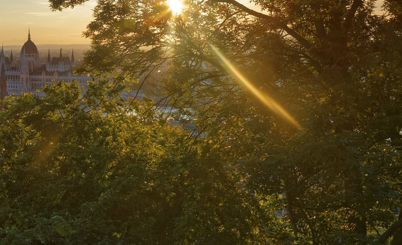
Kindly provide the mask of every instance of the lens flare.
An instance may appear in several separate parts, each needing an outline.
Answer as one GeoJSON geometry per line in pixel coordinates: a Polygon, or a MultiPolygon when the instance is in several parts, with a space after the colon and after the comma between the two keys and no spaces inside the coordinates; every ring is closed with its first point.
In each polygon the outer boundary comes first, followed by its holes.
{"type": "Polygon", "coordinates": [[[183,1],[181,0],[167,0],[167,4],[168,4],[170,9],[174,15],[179,15],[182,11],[184,7],[183,1]]]}
{"type": "Polygon", "coordinates": [[[302,129],[301,125],[297,121],[279,104],[272,98],[268,95],[264,94],[258,89],[244,76],[239,72],[236,68],[217,48],[212,45],[210,45],[212,49],[224,64],[227,71],[233,75],[239,83],[245,87],[256,97],[264,104],[275,113],[281,117],[285,119],[299,129],[302,129]]]}

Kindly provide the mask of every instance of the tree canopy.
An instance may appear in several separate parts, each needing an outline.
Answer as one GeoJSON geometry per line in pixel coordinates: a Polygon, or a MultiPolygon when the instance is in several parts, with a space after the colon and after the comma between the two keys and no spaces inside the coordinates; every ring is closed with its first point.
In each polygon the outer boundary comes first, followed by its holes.
{"type": "MultiPolygon", "coordinates": [[[[402,208],[401,116],[402,10],[397,0],[383,0],[380,12],[377,1],[370,0],[252,0],[258,11],[235,0],[188,0],[181,15],[172,15],[167,2],[150,0],[99,0],[85,35],[92,39],[92,49],[86,54],[84,70],[93,73],[116,75],[128,79],[142,78],[140,88],[154,72],[164,71],[159,104],[167,104],[184,112],[186,108],[193,108],[196,128],[193,133],[170,127],[164,118],[152,112],[150,102],[142,104],[130,99],[125,101],[111,95],[112,87],[106,83],[94,83],[84,98],[80,98],[79,88],[61,83],[47,90],[47,97],[39,99],[29,95],[4,100],[0,115],[2,123],[0,148],[2,160],[1,184],[5,187],[0,196],[6,204],[0,213],[0,219],[4,227],[0,232],[5,244],[18,239],[38,244],[66,243],[85,244],[298,244],[400,244],[402,229],[402,208]],[[274,99],[302,126],[297,128],[275,112],[274,99]],[[255,97],[256,93],[272,102],[262,103],[255,97]]],[[[59,10],[87,1],[49,0],[52,9],[59,10]]]]}

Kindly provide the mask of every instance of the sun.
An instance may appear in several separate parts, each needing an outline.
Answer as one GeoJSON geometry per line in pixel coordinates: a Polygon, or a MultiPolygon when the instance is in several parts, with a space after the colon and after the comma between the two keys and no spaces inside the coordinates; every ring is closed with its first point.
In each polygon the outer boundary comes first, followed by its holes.
{"type": "Polygon", "coordinates": [[[179,15],[182,11],[184,7],[183,1],[181,0],[167,0],[167,2],[169,6],[169,7],[174,15],[179,15]]]}

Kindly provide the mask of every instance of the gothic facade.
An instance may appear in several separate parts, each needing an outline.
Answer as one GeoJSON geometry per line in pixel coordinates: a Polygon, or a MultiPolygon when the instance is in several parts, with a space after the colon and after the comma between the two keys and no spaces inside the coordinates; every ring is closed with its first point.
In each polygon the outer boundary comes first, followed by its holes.
{"type": "Polygon", "coordinates": [[[86,86],[87,82],[93,79],[85,74],[78,75],[73,73],[76,63],[74,56],[74,51],[72,51],[71,57],[64,57],[60,49],[60,56],[51,58],[49,50],[47,60],[48,61],[40,63],[39,52],[37,47],[31,39],[30,31],[28,34],[28,39],[22,47],[19,61],[15,60],[12,51],[9,57],[5,57],[3,46],[0,55],[0,97],[4,97],[11,94],[15,94],[17,95],[26,92],[40,93],[41,89],[42,88],[47,85],[51,85],[60,80],[68,81],[77,80],[81,86],[86,86]]]}

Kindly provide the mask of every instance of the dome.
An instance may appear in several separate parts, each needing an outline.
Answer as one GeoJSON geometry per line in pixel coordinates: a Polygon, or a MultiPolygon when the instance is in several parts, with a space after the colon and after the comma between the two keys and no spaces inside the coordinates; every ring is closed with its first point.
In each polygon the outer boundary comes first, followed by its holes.
{"type": "Polygon", "coordinates": [[[37,47],[31,40],[30,29],[28,35],[28,40],[23,46],[21,50],[21,55],[23,52],[25,48],[25,54],[30,55],[39,55],[38,49],[37,47]]]}
{"type": "Polygon", "coordinates": [[[21,50],[21,52],[22,54],[25,48],[25,53],[28,55],[38,55],[39,53],[36,45],[29,39],[23,46],[21,50]]]}

